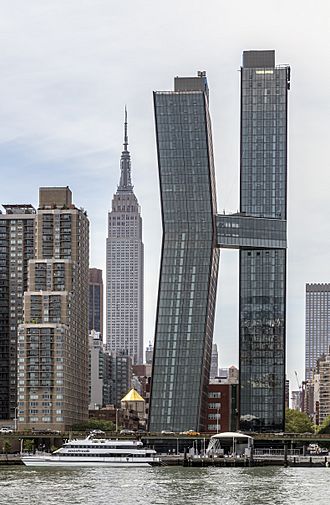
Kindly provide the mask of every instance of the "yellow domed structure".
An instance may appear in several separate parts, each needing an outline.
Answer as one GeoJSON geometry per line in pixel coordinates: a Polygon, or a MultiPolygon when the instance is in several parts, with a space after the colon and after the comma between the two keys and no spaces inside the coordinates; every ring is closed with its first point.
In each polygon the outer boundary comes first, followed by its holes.
{"type": "Polygon", "coordinates": [[[126,396],[121,399],[121,402],[145,402],[145,401],[133,387],[127,394],[126,396]]]}
{"type": "Polygon", "coordinates": [[[127,394],[126,396],[122,398],[121,403],[121,408],[130,411],[135,411],[139,419],[141,424],[145,424],[145,401],[133,387],[127,394]]]}

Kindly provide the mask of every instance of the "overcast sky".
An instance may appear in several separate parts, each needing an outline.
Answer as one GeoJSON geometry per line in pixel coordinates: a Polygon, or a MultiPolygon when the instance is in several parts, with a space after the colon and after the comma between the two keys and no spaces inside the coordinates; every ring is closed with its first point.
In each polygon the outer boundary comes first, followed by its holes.
{"type": "MultiPolygon", "coordinates": [[[[239,157],[239,71],[242,51],[249,49],[275,49],[277,64],[291,64],[292,84],[289,97],[289,212],[287,364],[289,378],[295,381],[294,370],[303,378],[304,362],[304,302],[306,282],[330,282],[330,208],[329,135],[329,0],[223,1],[168,0],[164,3],[153,0],[13,0],[0,0],[1,13],[0,22],[0,127],[1,203],[37,203],[39,185],[70,185],[76,205],[87,209],[91,224],[91,266],[104,269],[107,214],[119,180],[119,159],[121,154],[124,104],[128,106],[130,151],[132,159],[132,176],[136,194],[142,207],[145,251],[145,343],[153,339],[161,237],[159,194],[152,101],[152,90],[173,90],[173,76],[195,75],[198,70],[205,70],[208,76],[218,192],[218,210],[236,211],[238,207],[239,157]]],[[[238,252],[221,252],[215,339],[219,347],[221,367],[238,363],[238,252]]]]}

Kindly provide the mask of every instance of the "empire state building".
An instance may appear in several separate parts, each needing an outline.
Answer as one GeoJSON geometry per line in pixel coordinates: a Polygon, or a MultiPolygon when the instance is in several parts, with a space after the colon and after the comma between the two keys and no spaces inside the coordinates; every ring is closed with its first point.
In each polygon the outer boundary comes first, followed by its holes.
{"type": "Polygon", "coordinates": [[[143,294],[144,272],[144,248],[142,240],[142,222],[140,206],[134,193],[131,178],[131,161],[128,149],[127,112],[125,108],[124,140],[120,163],[120,181],[112,200],[112,208],[108,215],[108,235],[106,247],[106,336],[108,349],[116,353],[126,353],[131,356],[134,364],[143,363],[143,294]]]}

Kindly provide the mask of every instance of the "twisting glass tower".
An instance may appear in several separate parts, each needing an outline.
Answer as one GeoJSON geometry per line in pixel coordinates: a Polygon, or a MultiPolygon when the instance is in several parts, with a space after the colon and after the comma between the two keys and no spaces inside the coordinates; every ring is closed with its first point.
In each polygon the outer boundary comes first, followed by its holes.
{"type": "Polygon", "coordinates": [[[174,92],[155,92],[154,96],[162,211],[163,233],[162,254],[158,300],[150,414],[150,431],[160,431],[165,428],[177,431],[189,428],[206,427],[207,395],[211,357],[219,252],[214,246],[216,242],[216,199],[211,128],[208,104],[208,88],[205,73],[200,72],[197,78],[176,78],[174,92]]]}
{"type": "Polygon", "coordinates": [[[143,284],[144,250],[142,240],[142,220],[138,201],[133,191],[133,186],[131,180],[131,165],[130,154],[128,150],[127,113],[125,108],[124,141],[120,164],[121,171],[119,185],[112,201],[112,209],[108,216],[108,232],[106,256],[106,332],[108,349],[117,353],[126,353],[133,358],[133,363],[143,363],[143,284]]]}

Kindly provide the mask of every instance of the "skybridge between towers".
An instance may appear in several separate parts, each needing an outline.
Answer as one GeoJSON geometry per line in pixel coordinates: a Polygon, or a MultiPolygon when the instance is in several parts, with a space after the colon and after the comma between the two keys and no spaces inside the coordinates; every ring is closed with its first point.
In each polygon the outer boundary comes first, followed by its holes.
{"type": "Polygon", "coordinates": [[[217,245],[219,248],[232,249],[286,249],[287,245],[287,231],[286,220],[273,218],[257,217],[248,215],[244,213],[236,213],[234,214],[218,214],[216,217],[216,229],[217,245]]]}

